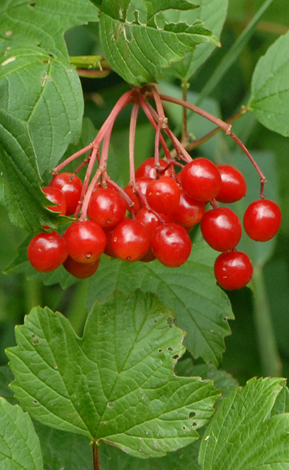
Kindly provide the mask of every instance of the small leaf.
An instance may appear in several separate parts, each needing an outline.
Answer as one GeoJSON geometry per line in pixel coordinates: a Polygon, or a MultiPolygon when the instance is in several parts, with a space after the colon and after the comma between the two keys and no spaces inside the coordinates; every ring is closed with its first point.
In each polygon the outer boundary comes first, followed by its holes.
{"type": "Polygon", "coordinates": [[[0,397],[0,470],[43,470],[43,464],[39,440],[36,434],[29,415],[22,410],[18,405],[13,406],[7,402],[4,398],[0,397]]]}
{"type": "Polygon", "coordinates": [[[212,407],[218,395],[211,381],[202,381],[198,378],[176,377],[173,372],[173,366],[185,350],[182,344],[183,332],[173,325],[171,315],[153,294],[148,295],[138,291],[126,296],[116,293],[104,303],[96,303],[87,320],[83,340],[77,337],[65,317],[48,309],[35,308],[25,319],[25,325],[16,327],[16,339],[18,346],[7,351],[13,373],[16,379],[11,386],[23,407],[30,412],[31,416],[45,424],[59,429],[78,433],[116,446],[137,457],[161,456],[195,441],[198,437],[196,428],[205,425],[212,413],[212,407]],[[193,421],[189,416],[194,413],[193,421]]]}
{"type": "Polygon", "coordinates": [[[63,36],[65,31],[75,26],[91,21],[98,21],[98,9],[88,0],[52,0],[38,0],[34,1],[24,0],[2,0],[0,8],[0,49],[27,44],[34,45],[46,50],[50,54],[68,56],[65,42],[63,36]]]}
{"type": "MultiPolygon", "coordinates": [[[[193,245],[192,252],[188,261],[183,265],[177,268],[167,268],[157,261],[146,263],[139,262],[133,263],[127,263],[116,259],[101,263],[95,276],[89,281],[88,294],[88,303],[89,309],[95,299],[104,300],[107,295],[117,289],[124,293],[140,288],[144,291],[157,293],[160,299],[167,307],[172,309],[176,317],[176,324],[187,332],[184,344],[195,358],[201,357],[207,362],[211,362],[217,365],[221,359],[224,348],[224,337],[230,333],[227,319],[234,318],[228,298],[223,290],[216,285],[212,267],[207,265],[207,260],[204,253],[206,244],[202,242],[193,245]],[[204,263],[199,261],[199,250],[201,250],[201,259],[205,259],[204,263]]],[[[207,246],[208,258],[212,259],[211,254],[212,250],[207,246]]],[[[215,252],[215,257],[219,253],[215,252]]]]}
{"type": "Polygon", "coordinates": [[[133,9],[128,0],[103,0],[101,7],[100,20],[100,36],[106,58],[114,70],[118,73],[128,82],[134,85],[139,85],[151,81],[155,81],[160,74],[160,69],[170,66],[171,62],[177,61],[183,58],[185,53],[201,43],[208,43],[219,45],[218,39],[208,30],[202,26],[202,22],[198,20],[190,24],[183,22],[170,23],[165,20],[164,12],[171,9],[190,11],[197,6],[185,0],[162,0],[154,2],[148,0],[133,2],[133,9]]]}
{"type": "Polygon", "coordinates": [[[200,465],[207,470],[249,470],[258,468],[276,470],[289,468],[289,414],[278,414],[268,419],[269,414],[281,389],[285,384],[285,379],[275,378],[251,379],[244,388],[236,390],[231,396],[223,401],[206,430],[202,440],[200,451],[200,465]]]}
{"type": "Polygon", "coordinates": [[[278,38],[272,46],[268,49],[266,53],[258,62],[253,75],[251,91],[251,98],[249,104],[250,109],[264,126],[287,137],[289,134],[289,85],[288,81],[289,67],[289,32],[278,38]]]}

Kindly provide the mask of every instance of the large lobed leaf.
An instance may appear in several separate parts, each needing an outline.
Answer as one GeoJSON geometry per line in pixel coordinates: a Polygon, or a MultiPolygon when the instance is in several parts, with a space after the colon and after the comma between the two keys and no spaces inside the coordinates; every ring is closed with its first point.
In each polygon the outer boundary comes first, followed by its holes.
{"type": "Polygon", "coordinates": [[[289,417],[288,413],[274,415],[268,418],[278,395],[285,383],[285,379],[276,378],[254,379],[250,380],[243,389],[239,389],[223,401],[205,432],[202,440],[200,452],[200,464],[204,470],[249,470],[254,469],[289,470],[289,417]]]}
{"type": "Polygon", "coordinates": [[[39,0],[35,1],[23,0],[1,0],[0,9],[0,50],[8,47],[26,44],[38,46],[51,54],[62,55],[67,57],[67,51],[63,35],[66,30],[75,26],[91,21],[98,21],[98,9],[88,0],[39,0]]]}
{"type": "Polygon", "coordinates": [[[189,444],[199,438],[195,428],[205,425],[213,411],[213,405],[218,395],[211,381],[204,381],[196,377],[176,377],[173,372],[173,366],[184,351],[182,344],[183,332],[173,325],[171,314],[153,294],[145,294],[138,291],[127,296],[116,293],[104,303],[96,303],[88,318],[83,338],[78,338],[65,317],[48,309],[35,308],[26,318],[24,326],[16,327],[17,347],[8,349],[11,368],[16,379],[11,386],[21,404],[35,419],[58,429],[75,432],[116,446],[136,457],[160,456],[189,444]]]}
{"type": "Polygon", "coordinates": [[[224,292],[216,285],[212,267],[208,265],[208,258],[212,262],[213,256],[217,256],[217,252],[208,247],[206,242],[193,244],[192,252],[187,262],[178,268],[167,268],[157,261],[149,263],[126,263],[116,259],[101,263],[95,276],[90,279],[88,291],[88,303],[89,309],[95,299],[104,300],[107,295],[117,289],[124,293],[140,288],[144,291],[154,292],[167,307],[173,310],[176,317],[176,324],[187,332],[184,344],[195,358],[201,357],[207,362],[211,362],[217,365],[220,361],[224,350],[224,337],[230,333],[227,319],[234,318],[228,298],[224,292]]]}
{"type": "Polygon", "coordinates": [[[101,5],[100,22],[100,37],[106,58],[114,70],[118,73],[128,82],[134,85],[139,85],[151,81],[156,81],[161,69],[170,66],[171,62],[178,61],[184,57],[184,53],[194,48],[197,44],[204,43],[219,45],[218,39],[208,30],[203,27],[203,22],[198,20],[191,23],[182,21],[172,22],[166,21],[165,12],[174,9],[189,12],[197,6],[186,0],[161,0],[157,2],[146,0],[137,0],[133,2],[126,0],[103,0],[101,5]]]}
{"type": "Polygon", "coordinates": [[[272,46],[268,49],[266,53],[258,62],[253,75],[249,108],[256,116],[262,124],[268,128],[285,136],[289,136],[289,85],[288,81],[289,67],[289,32],[278,38],[272,46]]]}

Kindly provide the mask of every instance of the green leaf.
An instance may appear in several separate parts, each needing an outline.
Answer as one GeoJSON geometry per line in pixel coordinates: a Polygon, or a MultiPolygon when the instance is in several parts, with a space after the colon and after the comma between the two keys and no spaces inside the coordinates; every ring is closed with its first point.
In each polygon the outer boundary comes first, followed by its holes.
{"type": "Polygon", "coordinates": [[[65,31],[80,24],[98,20],[98,9],[88,0],[52,0],[38,0],[35,2],[27,0],[2,0],[0,8],[0,50],[6,48],[7,46],[12,47],[26,44],[38,46],[46,51],[50,54],[62,55],[68,57],[66,46],[63,36],[65,31]]]}
{"type": "Polygon", "coordinates": [[[9,385],[14,379],[14,377],[9,367],[7,366],[1,366],[0,369],[0,396],[6,399],[9,403],[14,404],[18,403],[17,402],[13,395],[13,393],[9,385]]]}
{"type": "MultiPolygon", "coordinates": [[[[198,19],[203,21],[206,27],[208,28],[218,37],[220,36],[227,13],[228,5],[228,0],[199,0],[199,9],[190,11],[184,13],[174,12],[175,16],[179,16],[173,21],[178,21],[183,20],[191,24],[198,19]]],[[[214,50],[215,45],[211,44],[200,44],[196,49],[186,54],[185,58],[182,62],[174,63],[172,65],[171,71],[181,79],[189,80],[199,67],[204,63],[214,50]]]]}
{"type": "MultiPolygon", "coordinates": [[[[39,167],[40,175],[45,170],[51,170],[57,163],[66,149],[68,144],[78,140],[81,132],[83,104],[82,90],[78,76],[74,68],[64,59],[51,57],[44,51],[35,47],[27,47],[23,48],[11,49],[0,57],[0,107],[12,116],[25,124],[31,138],[37,159],[33,167],[39,167]]],[[[30,158],[35,160],[35,154],[30,158]]]]}
{"type": "Polygon", "coordinates": [[[172,62],[182,59],[185,53],[201,43],[207,43],[219,45],[219,41],[211,32],[203,27],[202,22],[198,20],[191,24],[184,22],[168,23],[163,13],[172,9],[181,10],[189,12],[197,6],[185,0],[162,0],[154,2],[148,0],[132,2],[128,0],[103,0],[101,7],[100,20],[100,37],[106,58],[114,70],[128,82],[134,85],[139,85],[151,81],[155,81],[160,74],[160,69],[169,67],[172,62]]]}
{"type": "Polygon", "coordinates": [[[183,376],[199,376],[205,379],[213,380],[215,386],[222,394],[218,402],[222,400],[226,397],[230,395],[237,387],[238,383],[231,375],[226,372],[222,370],[218,370],[213,364],[203,364],[195,365],[190,357],[186,359],[178,362],[176,366],[176,374],[183,376]]]}
{"type": "Polygon", "coordinates": [[[254,379],[250,380],[244,388],[236,391],[228,398],[223,401],[208,427],[202,440],[200,451],[200,463],[205,470],[236,470],[265,469],[276,470],[289,468],[289,414],[278,414],[268,419],[269,414],[281,389],[285,384],[285,379],[276,378],[254,379]]]}
{"type": "Polygon", "coordinates": [[[116,446],[137,457],[161,456],[186,445],[199,438],[195,428],[205,425],[212,413],[212,407],[218,395],[211,381],[202,381],[198,378],[176,377],[173,372],[174,365],[185,349],[182,345],[183,332],[173,325],[171,315],[153,294],[148,295],[138,291],[126,296],[116,293],[104,303],[96,303],[87,320],[83,339],[78,338],[65,317],[48,309],[35,308],[25,319],[25,325],[16,327],[16,339],[18,346],[7,350],[11,368],[16,379],[11,386],[22,406],[36,419],[57,429],[75,432],[116,446]]]}
{"type": "Polygon", "coordinates": [[[36,160],[33,145],[28,127],[23,121],[10,115],[5,111],[0,108],[0,199],[1,203],[9,213],[10,220],[18,226],[30,231],[38,232],[42,230],[42,224],[54,225],[58,217],[55,213],[49,211],[43,207],[48,202],[40,188],[41,182],[36,164],[36,160]]]}
{"type": "Polygon", "coordinates": [[[289,86],[288,82],[289,66],[289,32],[278,38],[273,45],[269,48],[264,56],[259,60],[255,69],[252,81],[251,96],[249,107],[263,125],[272,130],[284,136],[289,136],[289,86]]]}
{"type": "Polygon", "coordinates": [[[18,405],[13,406],[7,402],[4,398],[0,397],[0,470],[43,470],[43,465],[40,444],[29,415],[22,410],[18,405]]]}
{"type": "MultiPolygon", "coordinates": [[[[200,248],[204,258],[204,243],[194,244],[189,260],[183,265],[177,268],[167,268],[157,261],[146,263],[139,262],[133,263],[127,263],[116,259],[101,263],[95,276],[89,281],[88,294],[88,304],[90,308],[96,298],[102,300],[116,289],[124,293],[140,288],[144,291],[157,293],[161,301],[169,308],[173,310],[176,317],[176,324],[187,332],[184,344],[195,358],[201,357],[207,362],[212,362],[217,365],[225,348],[223,338],[231,332],[226,319],[234,318],[228,298],[224,292],[216,284],[212,267],[207,266],[207,260],[203,263],[197,259],[200,248]]],[[[207,251],[211,253],[211,248],[207,251]]]]}

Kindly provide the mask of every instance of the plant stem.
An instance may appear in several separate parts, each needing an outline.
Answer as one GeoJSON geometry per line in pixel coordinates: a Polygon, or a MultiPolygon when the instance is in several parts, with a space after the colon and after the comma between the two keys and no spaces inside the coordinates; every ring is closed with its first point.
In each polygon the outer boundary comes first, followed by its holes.
{"type": "Polygon", "coordinates": [[[254,305],[254,318],[257,334],[260,358],[261,358],[262,370],[264,376],[279,377],[282,373],[282,366],[278,352],[276,341],[272,324],[264,279],[261,267],[254,267],[253,283],[255,288],[254,305]]]}
{"type": "Polygon", "coordinates": [[[130,181],[134,186],[135,182],[135,167],[134,160],[135,140],[136,130],[137,120],[139,109],[139,103],[134,103],[133,105],[130,122],[129,135],[129,157],[130,177],[130,181]]]}
{"type": "MultiPolygon", "coordinates": [[[[184,107],[182,108],[183,112],[182,123],[182,134],[181,141],[183,144],[188,140],[187,125],[187,109],[188,108],[184,107]]],[[[185,101],[187,101],[187,91],[189,87],[189,84],[187,80],[185,78],[182,82],[182,99],[185,101]]]]}
{"type": "Polygon", "coordinates": [[[93,444],[93,460],[94,470],[100,470],[99,459],[99,447],[94,439],[93,444]]]}
{"type": "MultiPolygon", "coordinates": [[[[185,146],[186,150],[191,151],[206,142],[215,135],[222,130],[220,127],[217,127],[211,131],[201,138],[191,143],[187,143],[185,146]]],[[[242,109],[225,121],[227,124],[231,124],[248,112],[248,107],[243,106],[242,109]]]]}

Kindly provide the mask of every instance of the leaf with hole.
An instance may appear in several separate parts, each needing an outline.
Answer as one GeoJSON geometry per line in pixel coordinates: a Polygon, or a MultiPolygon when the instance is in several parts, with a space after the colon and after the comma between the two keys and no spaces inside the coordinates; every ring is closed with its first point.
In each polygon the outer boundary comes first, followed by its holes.
{"type": "Polygon", "coordinates": [[[16,347],[7,350],[11,368],[16,380],[11,385],[16,397],[32,417],[47,425],[63,430],[79,433],[97,441],[112,444],[134,456],[142,458],[161,456],[199,439],[196,429],[206,424],[213,411],[213,405],[218,396],[211,381],[204,381],[195,377],[177,377],[173,371],[177,358],[183,355],[185,349],[182,345],[184,333],[174,325],[171,313],[160,302],[154,294],[147,294],[137,291],[126,296],[116,293],[103,303],[97,301],[88,318],[83,338],[77,337],[67,319],[59,313],[54,313],[48,309],[35,308],[25,319],[25,325],[16,327],[16,347]]]}

